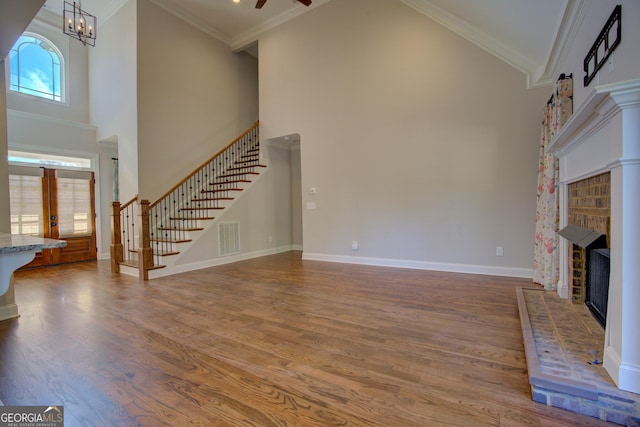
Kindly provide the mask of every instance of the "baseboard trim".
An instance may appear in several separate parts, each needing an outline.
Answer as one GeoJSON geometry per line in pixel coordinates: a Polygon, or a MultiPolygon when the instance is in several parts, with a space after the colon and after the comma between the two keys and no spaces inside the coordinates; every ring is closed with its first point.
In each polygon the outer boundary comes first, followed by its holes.
{"type": "Polygon", "coordinates": [[[422,261],[390,259],[362,257],[356,257],[313,253],[303,252],[302,258],[305,260],[311,260],[365,265],[401,268],[473,274],[525,278],[533,278],[533,269],[476,265],[448,263],[439,263],[422,261]]]}
{"type": "Polygon", "coordinates": [[[622,390],[640,394],[640,366],[636,366],[628,363],[623,363],[621,357],[612,346],[606,346],[604,353],[604,367],[616,385],[622,390]]]}
{"type": "Polygon", "coordinates": [[[8,304],[4,306],[0,307],[0,321],[11,319],[19,317],[18,306],[14,303],[10,304],[8,304]]]}
{"type": "Polygon", "coordinates": [[[236,262],[290,251],[295,249],[292,245],[283,246],[256,251],[216,258],[192,263],[174,265],[169,268],[153,270],[149,271],[149,278],[153,279],[191,271],[228,264],[236,262]]]}

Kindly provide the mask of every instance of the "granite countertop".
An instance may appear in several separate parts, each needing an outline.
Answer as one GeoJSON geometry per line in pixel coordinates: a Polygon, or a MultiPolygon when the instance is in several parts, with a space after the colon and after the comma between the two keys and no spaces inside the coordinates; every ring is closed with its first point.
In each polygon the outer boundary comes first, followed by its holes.
{"type": "Polygon", "coordinates": [[[43,249],[60,248],[66,246],[66,241],[43,238],[23,235],[13,235],[6,233],[0,233],[0,254],[9,253],[31,251],[38,251],[43,249]]]}

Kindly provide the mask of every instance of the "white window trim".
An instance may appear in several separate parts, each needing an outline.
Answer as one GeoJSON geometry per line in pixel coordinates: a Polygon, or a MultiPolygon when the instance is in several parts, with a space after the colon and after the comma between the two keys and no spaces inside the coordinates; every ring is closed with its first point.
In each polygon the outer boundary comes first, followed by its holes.
{"type": "MultiPolygon", "coordinates": [[[[69,97],[67,92],[68,82],[68,74],[69,68],[65,56],[59,46],[40,32],[26,30],[21,36],[28,36],[41,39],[50,45],[58,56],[60,61],[60,84],[61,100],[57,101],[25,93],[11,89],[11,75],[10,54],[6,57],[4,62],[5,70],[5,83],[7,94],[13,96],[31,100],[35,100],[53,105],[69,107],[69,97]]],[[[13,49],[13,44],[10,48],[13,49]]]]}

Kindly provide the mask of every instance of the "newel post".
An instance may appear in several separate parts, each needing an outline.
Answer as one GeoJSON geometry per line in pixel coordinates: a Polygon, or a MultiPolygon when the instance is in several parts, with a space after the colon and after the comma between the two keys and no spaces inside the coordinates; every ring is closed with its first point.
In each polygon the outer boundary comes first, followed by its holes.
{"type": "Polygon", "coordinates": [[[110,248],[111,268],[112,273],[119,273],[120,269],[120,264],[123,260],[123,247],[121,239],[122,233],[121,226],[120,203],[117,201],[113,201],[111,207],[111,244],[110,248]]]}
{"type": "Polygon", "coordinates": [[[148,272],[151,267],[153,267],[153,259],[150,238],[150,218],[149,214],[150,210],[150,204],[149,200],[140,200],[140,211],[141,219],[140,226],[141,230],[140,239],[140,247],[138,254],[139,278],[143,280],[148,280],[148,272]]]}

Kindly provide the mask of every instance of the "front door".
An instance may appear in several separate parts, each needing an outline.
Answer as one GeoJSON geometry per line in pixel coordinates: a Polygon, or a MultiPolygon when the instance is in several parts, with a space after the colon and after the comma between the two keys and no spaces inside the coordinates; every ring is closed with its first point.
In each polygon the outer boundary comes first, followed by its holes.
{"type": "Polygon", "coordinates": [[[9,181],[10,185],[11,225],[12,234],[27,234],[66,241],[68,246],[58,249],[49,249],[37,254],[35,259],[25,268],[97,259],[95,223],[95,182],[93,172],[10,166],[9,181]]]}

